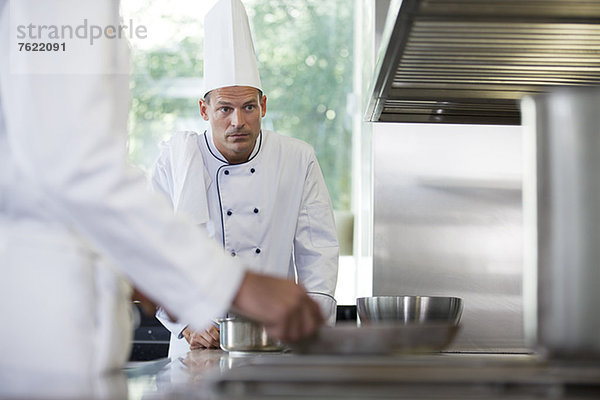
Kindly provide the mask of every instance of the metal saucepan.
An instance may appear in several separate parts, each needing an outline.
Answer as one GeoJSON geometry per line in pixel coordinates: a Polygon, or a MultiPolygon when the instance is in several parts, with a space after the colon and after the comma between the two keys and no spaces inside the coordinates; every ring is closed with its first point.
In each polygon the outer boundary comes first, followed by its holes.
{"type": "Polygon", "coordinates": [[[279,341],[268,336],[264,326],[256,322],[246,319],[238,317],[229,317],[218,320],[220,331],[220,348],[226,351],[255,352],[265,352],[282,351],[287,348],[279,341]]]}
{"type": "Polygon", "coordinates": [[[440,323],[458,325],[462,314],[463,302],[461,298],[453,297],[411,296],[375,296],[371,297],[363,297],[357,299],[357,312],[359,320],[361,324],[383,322],[389,322],[409,324],[440,323]]]}

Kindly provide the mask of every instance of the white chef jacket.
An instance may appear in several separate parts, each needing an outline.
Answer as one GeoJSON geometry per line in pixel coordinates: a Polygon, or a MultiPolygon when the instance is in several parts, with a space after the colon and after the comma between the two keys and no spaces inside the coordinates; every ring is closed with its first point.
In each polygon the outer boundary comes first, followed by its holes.
{"type": "MultiPolygon", "coordinates": [[[[153,187],[169,197],[177,213],[185,214],[217,240],[229,254],[252,270],[284,278],[296,279],[319,304],[329,324],[335,324],[336,306],[334,295],[337,278],[339,248],[330,198],[313,149],[303,141],[264,130],[260,134],[248,161],[240,164],[229,164],[215,146],[210,129],[202,135],[191,132],[177,132],[163,145],[152,174],[153,187]]],[[[173,324],[159,312],[157,317],[172,331],[170,355],[174,355],[189,350],[189,344],[180,334],[186,324],[173,324]]]]}
{"type": "MultiPolygon", "coordinates": [[[[126,130],[128,110],[128,75],[90,73],[72,74],[17,74],[9,65],[9,45],[15,40],[13,32],[9,32],[9,1],[0,0],[0,161],[0,314],[3,318],[0,333],[0,397],[74,394],[81,390],[94,390],[94,379],[103,372],[123,365],[129,355],[129,289],[123,280],[124,276],[176,315],[198,329],[206,328],[212,317],[228,309],[243,277],[244,269],[234,258],[223,255],[223,250],[195,226],[180,218],[174,218],[171,207],[164,198],[149,193],[145,176],[126,163],[126,130]]],[[[43,16],[60,25],[63,16],[88,11],[80,18],[92,18],[95,24],[118,26],[118,2],[106,1],[64,2],[37,2],[37,7],[27,7],[30,3],[14,0],[11,6],[36,22],[43,16]]],[[[58,57],[39,56],[58,67],[71,65],[73,61],[127,68],[128,53],[122,42],[113,39],[96,41],[84,55],[66,51],[58,57]]]]}

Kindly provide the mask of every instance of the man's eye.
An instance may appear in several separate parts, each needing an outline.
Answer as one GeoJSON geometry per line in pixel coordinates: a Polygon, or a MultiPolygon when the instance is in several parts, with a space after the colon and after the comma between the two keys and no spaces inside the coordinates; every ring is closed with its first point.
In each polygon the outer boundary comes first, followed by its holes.
{"type": "Polygon", "coordinates": [[[251,111],[255,109],[255,106],[253,105],[247,105],[246,108],[247,111],[251,111]]]}
{"type": "Polygon", "coordinates": [[[226,113],[230,111],[230,108],[228,107],[222,107],[221,106],[220,111],[226,113]]]}

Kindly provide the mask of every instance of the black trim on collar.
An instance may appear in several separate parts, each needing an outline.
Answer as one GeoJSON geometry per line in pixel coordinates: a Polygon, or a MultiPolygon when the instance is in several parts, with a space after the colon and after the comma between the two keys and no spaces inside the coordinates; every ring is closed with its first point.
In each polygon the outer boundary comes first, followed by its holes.
{"type": "MultiPolygon", "coordinates": [[[[217,196],[219,203],[219,210],[221,223],[222,241],[223,248],[225,248],[225,231],[224,220],[222,203],[220,190],[219,179],[219,172],[220,172],[222,168],[226,167],[228,165],[221,165],[217,170],[215,180],[216,180],[216,184],[217,196]]],[[[210,151],[210,146],[209,149],[210,151]]]]}
{"type": "Polygon", "coordinates": [[[205,130],[204,134],[205,141],[209,152],[213,157],[222,162],[228,165],[242,165],[251,161],[259,154],[262,146],[262,129],[259,133],[259,141],[258,148],[255,154],[246,161],[242,163],[236,164],[230,164],[228,161],[221,158],[213,152],[210,145],[208,141],[207,131],[205,130]]]}

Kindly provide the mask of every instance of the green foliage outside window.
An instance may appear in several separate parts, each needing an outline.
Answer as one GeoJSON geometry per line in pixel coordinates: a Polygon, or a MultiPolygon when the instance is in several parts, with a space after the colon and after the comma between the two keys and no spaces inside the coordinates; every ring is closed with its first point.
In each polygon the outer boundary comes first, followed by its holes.
{"type": "MultiPolygon", "coordinates": [[[[314,147],[336,209],[350,209],[352,140],[351,118],[346,111],[346,98],[352,91],[353,3],[346,0],[334,0],[325,2],[321,0],[246,0],[245,3],[252,26],[263,88],[268,99],[266,116],[262,127],[304,140],[314,147]]],[[[157,155],[157,144],[176,130],[189,130],[202,131],[205,125],[199,114],[198,107],[203,72],[202,53],[202,29],[198,26],[198,35],[188,37],[167,47],[142,51],[134,49],[132,84],[133,101],[130,122],[130,154],[133,162],[148,168],[157,155]]],[[[186,21],[170,21],[177,24],[186,23],[199,25],[199,21],[190,18],[186,21]]]]}

